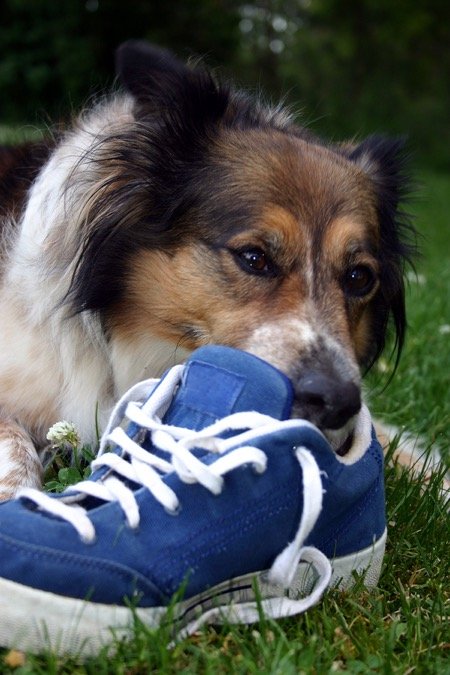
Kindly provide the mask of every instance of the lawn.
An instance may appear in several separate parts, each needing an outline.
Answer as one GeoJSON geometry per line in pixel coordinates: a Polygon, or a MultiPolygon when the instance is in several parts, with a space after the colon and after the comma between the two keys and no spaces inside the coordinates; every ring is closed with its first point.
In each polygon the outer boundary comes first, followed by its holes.
{"type": "Polygon", "coordinates": [[[406,346],[398,369],[388,387],[383,391],[387,375],[391,373],[392,363],[383,358],[368,379],[367,390],[373,413],[392,423],[418,433],[430,443],[439,445],[443,453],[448,455],[450,444],[450,281],[450,175],[426,173],[419,176],[420,185],[412,206],[419,232],[418,242],[422,256],[416,260],[416,272],[408,270],[407,311],[409,327],[406,346]]]}
{"type": "MultiPolygon", "coordinates": [[[[31,673],[119,673],[135,675],[153,672],[218,673],[353,673],[443,674],[450,672],[449,589],[450,536],[448,512],[439,488],[439,475],[426,484],[417,483],[407,471],[387,464],[386,483],[389,536],[384,568],[378,589],[369,593],[359,585],[347,592],[329,591],[319,605],[298,618],[276,622],[261,620],[258,625],[207,629],[167,650],[167,629],[151,632],[137,625],[135,638],[130,644],[120,644],[116,655],[110,659],[103,654],[83,664],[75,659],[60,659],[48,653],[39,657],[2,653],[0,657],[0,672],[31,673]]],[[[438,445],[448,459],[450,410],[449,384],[450,294],[450,176],[424,172],[421,190],[413,206],[421,236],[423,258],[417,262],[417,276],[409,274],[408,305],[410,330],[402,361],[392,382],[384,388],[393,367],[387,357],[367,380],[367,391],[374,413],[389,422],[421,434],[426,445],[438,445]]]]}

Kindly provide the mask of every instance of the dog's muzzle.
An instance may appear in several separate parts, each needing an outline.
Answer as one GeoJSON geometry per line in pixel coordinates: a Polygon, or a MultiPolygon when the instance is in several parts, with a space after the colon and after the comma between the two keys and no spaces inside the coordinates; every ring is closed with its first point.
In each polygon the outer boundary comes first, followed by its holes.
{"type": "Polygon", "coordinates": [[[302,375],[295,386],[296,400],[304,416],[320,428],[329,429],[338,429],[345,425],[349,419],[359,412],[361,405],[361,396],[360,389],[354,382],[340,380],[320,373],[310,372],[302,375]]]}
{"type": "Polygon", "coordinates": [[[295,384],[296,399],[295,404],[295,416],[306,418],[318,427],[333,439],[332,445],[338,454],[344,454],[351,445],[353,426],[353,420],[360,410],[361,406],[361,391],[359,386],[352,381],[345,380],[335,377],[328,376],[320,372],[309,371],[303,374],[295,384]]]}

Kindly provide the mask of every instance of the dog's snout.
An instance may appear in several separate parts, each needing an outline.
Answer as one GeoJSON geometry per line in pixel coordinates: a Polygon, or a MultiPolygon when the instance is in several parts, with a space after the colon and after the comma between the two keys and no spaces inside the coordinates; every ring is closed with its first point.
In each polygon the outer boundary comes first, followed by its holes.
{"type": "Polygon", "coordinates": [[[360,389],[354,382],[341,380],[321,373],[305,373],[296,383],[296,398],[300,413],[319,427],[325,429],[338,429],[345,425],[347,421],[359,411],[361,406],[361,398],[360,389]]]}

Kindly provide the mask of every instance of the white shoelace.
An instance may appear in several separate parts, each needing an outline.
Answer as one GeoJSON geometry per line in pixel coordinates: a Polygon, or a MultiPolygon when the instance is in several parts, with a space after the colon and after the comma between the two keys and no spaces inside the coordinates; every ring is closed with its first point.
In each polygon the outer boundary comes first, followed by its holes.
{"type": "MultiPolygon", "coordinates": [[[[235,413],[216,422],[199,431],[163,424],[160,417],[166,412],[185,367],[177,365],[158,385],[158,380],[148,380],[133,387],[117,404],[102,440],[99,456],[92,462],[92,471],[105,467],[105,474],[97,481],[83,481],[67,489],[67,496],[57,499],[32,488],[23,488],[17,496],[33,501],[39,508],[68,522],[75,528],[84,544],[95,542],[96,533],[88,511],[78,503],[88,496],[119,504],[130,527],[137,528],[140,521],[139,509],[133,490],[124,483],[128,481],[146,488],[169,513],[176,515],[180,505],[177,495],[163,480],[164,475],[175,471],[184,483],[198,483],[215,495],[221,494],[224,484],[223,476],[237,467],[249,464],[257,474],[266,470],[267,458],[263,451],[252,445],[251,441],[264,434],[276,431],[281,425],[302,424],[309,426],[307,422],[291,421],[281,423],[266,415],[254,412],[235,413]],[[152,444],[169,456],[167,460],[148,451],[127,435],[121,427],[115,426],[125,413],[126,418],[151,434],[152,444]],[[207,465],[191,452],[195,448],[217,453],[218,457],[212,464],[207,465]],[[105,451],[107,442],[120,447],[127,458],[118,454],[105,451]],[[227,439],[219,438],[220,434],[230,430],[242,432],[227,439]],[[144,404],[134,401],[145,398],[153,386],[153,392],[144,404]],[[240,447],[231,449],[240,442],[240,447]]],[[[301,600],[283,599],[283,612],[291,602],[293,614],[308,608],[299,609],[299,602],[310,606],[316,602],[330,582],[332,565],[318,549],[302,546],[316,522],[322,508],[322,484],[319,467],[310,451],[300,446],[294,451],[303,473],[303,507],[301,519],[294,539],[276,558],[268,574],[268,582],[289,589],[301,559],[313,563],[318,573],[319,581],[311,594],[301,600]]]]}

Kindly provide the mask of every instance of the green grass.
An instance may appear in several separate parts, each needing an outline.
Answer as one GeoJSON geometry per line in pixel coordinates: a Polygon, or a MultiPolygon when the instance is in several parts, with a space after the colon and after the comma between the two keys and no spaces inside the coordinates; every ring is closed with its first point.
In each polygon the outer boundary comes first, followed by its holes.
{"type": "Polygon", "coordinates": [[[450,176],[428,173],[421,176],[421,189],[414,205],[414,209],[420,234],[419,243],[422,255],[416,263],[417,276],[412,272],[408,272],[407,311],[409,327],[406,346],[398,369],[387,389],[383,391],[387,377],[392,369],[392,363],[383,358],[367,381],[367,389],[373,413],[389,422],[419,434],[428,442],[440,446],[442,453],[448,457],[450,444],[450,282],[450,176]]]}
{"type": "Polygon", "coordinates": [[[44,135],[44,131],[39,127],[27,124],[16,126],[0,125],[0,143],[9,144],[13,144],[26,141],[40,140],[44,135]]]}
{"type": "MultiPolygon", "coordinates": [[[[439,490],[440,475],[421,485],[406,471],[387,463],[386,484],[389,536],[384,568],[378,588],[370,593],[359,585],[347,592],[329,591],[319,605],[298,618],[276,622],[261,620],[258,625],[206,629],[168,650],[169,635],[165,627],[153,633],[141,626],[136,627],[135,638],[128,644],[119,644],[114,658],[102,654],[85,662],[44,654],[38,657],[27,655],[23,664],[15,669],[7,665],[8,653],[0,654],[0,671],[27,674],[76,673],[142,675],[149,673],[274,673],[298,675],[302,673],[409,673],[443,675],[450,672],[449,589],[450,536],[448,511],[439,490]]],[[[414,206],[423,240],[424,257],[417,265],[419,282],[412,280],[408,291],[409,337],[399,369],[390,385],[383,390],[391,365],[386,359],[368,380],[367,387],[373,411],[385,420],[422,434],[426,443],[437,444],[448,457],[450,412],[448,347],[449,343],[450,239],[450,176],[429,173],[423,176],[422,196],[414,206]]]]}
{"type": "MultiPolygon", "coordinates": [[[[14,671],[23,675],[30,673],[76,673],[142,675],[153,672],[170,673],[275,673],[296,675],[302,673],[418,673],[442,675],[448,671],[448,591],[448,516],[440,499],[438,481],[434,480],[423,489],[404,472],[399,473],[391,466],[387,472],[387,502],[390,525],[390,533],[384,569],[378,589],[370,592],[359,586],[345,593],[330,591],[318,606],[296,618],[277,622],[261,620],[257,625],[205,629],[198,634],[177,644],[173,650],[166,649],[170,638],[167,628],[152,632],[141,626],[137,626],[134,640],[119,644],[117,653],[112,658],[102,654],[84,663],[76,659],[60,659],[49,653],[39,657],[27,656],[23,666],[14,671]]],[[[5,672],[13,671],[5,666],[5,672]]]]}

